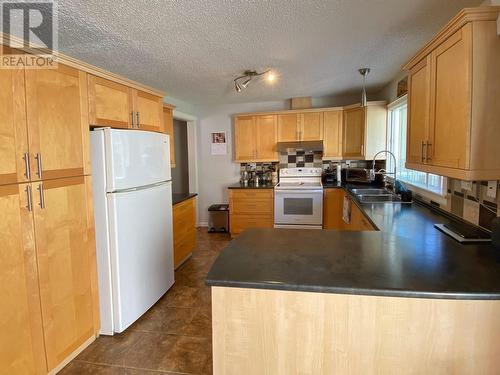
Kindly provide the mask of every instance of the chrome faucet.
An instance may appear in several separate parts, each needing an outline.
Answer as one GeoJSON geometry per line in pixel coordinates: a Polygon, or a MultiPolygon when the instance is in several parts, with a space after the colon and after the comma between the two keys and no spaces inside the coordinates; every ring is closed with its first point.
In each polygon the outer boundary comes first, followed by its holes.
{"type": "Polygon", "coordinates": [[[373,158],[372,165],[372,169],[370,172],[370,176],[372,181],[376,180],[375,179],[375,175],[378,174],[382,174],[386,175],[389,174],[393,174],[394,176],[394,181],[396,181],[397,177],[396,170],[397,172],[397,166],[396,168],[397,161],[395,156],[391,151],[387,150],[383,150],[376,153],[373,158]],[[376,157],[382,153],[390,154],[393,157],[394,161],[394,172],[390,173],[383,169],[380,170],[376,172],[375,167],[376,157]]]}

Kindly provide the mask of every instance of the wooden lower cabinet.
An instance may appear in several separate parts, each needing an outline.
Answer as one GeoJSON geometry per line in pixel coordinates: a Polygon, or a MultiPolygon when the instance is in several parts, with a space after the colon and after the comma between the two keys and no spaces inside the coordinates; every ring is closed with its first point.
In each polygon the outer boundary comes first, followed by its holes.
{"type": "Polygon", "coordinates": [[[235,236],[247,229],[252,228],[272,228],[274,224],[274,193],[273,189],[229,189],[230,221],[230,228],[231,236],[235,236]]]}
{"type": "Polygon", "coordinates": [[[196,238],[196,198],[194,197],[174,205],[173,208],[173,227],[174,249],[174,267],[177,268],[190,256],[197,243],[196,238]]]}
{"type": "Polygon", "coordinates": [[[500,301],[481,301],[375,296],[227,287],[212,287],[213,373],[219,375],[248,374],[268,374],[279,375],[302,374],[326,375],[339,374],[497,374],[500,367],[500,351],[498,345],[500,337],[500,301]]]}
{"type": "Polygon", "coordinates": [[[31,184],[0,186],[0,210],[2,217],[0,224],[1,261],[0,266],[0,298],[2,302],[0,306],[0,374],[4,375],[13,374],[25,375],[38,374],[45,374],[47,370],[44,345],[36,260],[34,232],[32,215],[28,208],[28,195],[31,184]]]}
{"type": "Polygon", "coordinates": [[[2,332],[0,339],[0,374],[44,374],[55,369],[59,369],[72,354],[94,338],[99,328],[99,314],[95,250],[95,241],[90,177],[82,176],[0,187],[0,208],[4,217],[0,225],[0,237],[2,245],[2,261],[0,265],[0,287],[2,302],[0,309],[0,325],[2,332]]]}
{"type": "Polygon", "coordinates": [[[350,223],[345,223],[343,219],[343,211],[344,197],[348,196],[344,189],[338,188],[324,189],[323,216],[323,229],[333,229],[347,231],[372,231],[377,230],[370,222],[360,208],[351,200],[351,210],[350,223]]]}
{"type": "Polygon", "coordinates": [[[94,284],[92,277],[95,273],[95,244],[93,218],[88,217],[86,176],[46,181],[33,184],[33,192],[34,216],[41,304],[48,369],[54,368],[95,334],[94,319],[94,301],[93,294],[98,292],[92,288],[94,284]]]}
{"type": "Polygon", "coordinates": [[[355,203],[351,201],[351,212],[350,223],[344,225],[344,230],[353,231],[374,231],[376,230],[366,217],[359,207],[355,203]]]}

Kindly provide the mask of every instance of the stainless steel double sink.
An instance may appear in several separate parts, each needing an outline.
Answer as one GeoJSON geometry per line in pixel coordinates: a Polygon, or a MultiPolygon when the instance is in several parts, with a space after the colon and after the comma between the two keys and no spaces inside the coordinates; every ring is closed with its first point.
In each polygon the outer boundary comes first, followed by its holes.
{"type": "Polygon", "coordinates": [[[400,197],[395,194],[391,191],[384,188],[354,188],[349,190],[357,197],[360,202],[365,203],[403,203],[400,197]]]}

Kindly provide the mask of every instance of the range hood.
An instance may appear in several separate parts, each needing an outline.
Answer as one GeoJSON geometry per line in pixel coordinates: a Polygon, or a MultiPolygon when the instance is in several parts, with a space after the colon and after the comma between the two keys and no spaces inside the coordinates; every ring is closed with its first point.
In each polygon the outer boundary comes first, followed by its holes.
{"type": "Polygon", "coordinates": [[[289,142],[277,142],[279,152],[287,152],[290,150],[303,150],[307,152],[323,151],[323,141],[293,141],[289,142]]]}

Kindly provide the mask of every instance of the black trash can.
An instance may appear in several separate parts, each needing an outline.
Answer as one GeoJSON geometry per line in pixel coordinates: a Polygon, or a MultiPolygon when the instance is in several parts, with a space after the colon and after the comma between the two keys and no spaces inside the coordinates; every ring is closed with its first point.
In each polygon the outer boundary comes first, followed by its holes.
{"type": "Polygon", "coordinates": [[[229,232],[229,204],[213,204],[208,209],[209,214],[208,231],[210,233],[220,232],[225,233],[229,232]]]}

